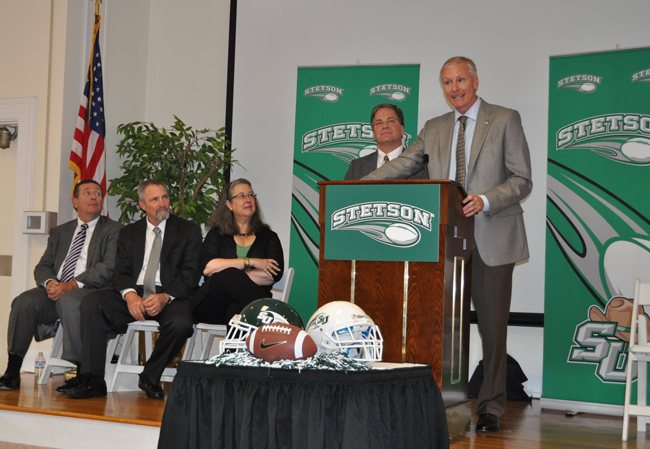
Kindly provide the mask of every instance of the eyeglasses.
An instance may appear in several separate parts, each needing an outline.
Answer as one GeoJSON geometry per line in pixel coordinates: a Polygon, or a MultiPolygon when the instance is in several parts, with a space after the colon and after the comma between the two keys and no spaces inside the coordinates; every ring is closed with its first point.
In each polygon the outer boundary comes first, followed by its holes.
{"type": "Polygon", "coordinates": [[[237,195],[232,197],[232,199],[243,199],[248,198],[255,199],[257,195],[255,194],[242,194],[244,193],[237,195]]]}

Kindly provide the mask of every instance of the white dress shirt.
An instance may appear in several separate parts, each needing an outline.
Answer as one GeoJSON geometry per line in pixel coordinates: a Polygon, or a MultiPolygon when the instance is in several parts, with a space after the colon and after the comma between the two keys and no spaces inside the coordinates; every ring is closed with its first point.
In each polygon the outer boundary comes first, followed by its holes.
{"type": "MultiPolygon", "coordinates": [[[[144,285],[144,278],[149,261],[149,259],[155,236],[154,228],[156,227],[147,220],[147,228],[145,236],[145,251],[142,268],[136,281],[136,285],[144,285]]],[[[166,220],[164,220],[157,226],[160,230],[161,244],[164,240],[164,237],[166,225],[166,220]]],[[[155,283],[156,286],[161,286],[160,275],[160,262],[156,270],[155,283]]],[[[129,288],[123,290],[120,292],[123,298],[125,297],[126,293],[136,290],[129,288]]]]}
{"type": "MultiPolygon", "coordinates": [[[[97,218],[88,223],[86,223],[87,225],[85,242],[78,259],[73,276],[73,279],[85,272],[87,268],[87,262],[88,250],[93,233],[100,217],[97,218]]],[[[81,219],[77,218],[77,223],[70,246],[66,255],[66,260],[74,241],[75,237],[84,223],[81,219]]],[[[65,264],[65,258],[64,262],[61,266],[57,274],[57,278],[61,279],[62,272],[65,264]]],[[[84,284],[77,280],[78,287],[83,289],[84,284]]],[[[45,285],[52,279],[48,279],[44,284],[45,285]]]]}
{"type": "Polygon", "coordinates": [[[377,168],[381,167],[382,165],[386,163],[384,159],[387,155],[390,162],[399,156],[403,150],[403,146],[401,145],[389,153],[385,153],[378,148],[377,151],[377,168]]]}

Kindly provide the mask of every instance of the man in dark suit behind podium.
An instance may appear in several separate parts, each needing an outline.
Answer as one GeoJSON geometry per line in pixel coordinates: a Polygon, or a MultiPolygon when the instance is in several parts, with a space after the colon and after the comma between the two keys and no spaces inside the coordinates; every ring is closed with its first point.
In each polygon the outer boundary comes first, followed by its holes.
{"type": "Polygon", "coordinates": [[[100,185],[93,180],[83,180],[76,185],[73,192],[73,205],[78,214],[78,218],[53,228],[48,239],[46,250],[34,270],[37,287],[24,292],[14,299],[9,319],[8,332],[8,347],[9,357],[7,371],[0,379],[0,390],[14,390],[20,387],[20,368],[33,336],[39,341],[52,336],[40,332],[43,325],[55,324],[60,318],[63,328],[63,359],[78,364],[81,358],[81,343],[80,312],[82,300],[90,293],[96,290],[110,287],[115,259],[118,232],[122,226],[113,220],[101,215],[104,193],[100,185]]]}
{"type": "Polygon", "coordinates": [[[191,337],[193,330],[192,308],[189,299],[198,286],[200,275],[197,262],[202,240],[200,226],[170,214],[170,203],[166,188],[159,180],[149,180],[141,183],[138,192],[140,200],[139,205],[147,213],[143,219],[122,229],[119,235],[116,261],[113,282],[114,290],[100,292],[90,295],[82,308],[82,334],[83,348],[80,373],[73,387],[64,392],[72,398],[81,399],[106,396],[105,370],[107,338],[118,332],[124,332],[129,322],[151,319],[158,321],[160,334],[153,352],[140,375],[138,386],[152,399],[164,399],[164,392],[159,382],[165,367],[180,351],[187,338],[191,337]]]}
{"type": "MultiPolygon", "coordinates": [[[[394,104],[384,103],[374,107],[371,113],[371,124],[375,140],[377,144],[377,151],[352,161],[346,174],[344,180],[358,180],[372,172],[385,163],[396,158],[404,149],[403,145],[404,127],[404,116],[402,110],[394,104]]],[[[408,177],[411,179],[424,179],[425,175],[424,169],[408,177]]]]}
{"type": "Polygon", "coordinates": [[[500,430],[499,419],[505,412],[507,399],[506,392],[507,357],[506,349],[507,329],[511,297],[512,275],[515,263],[529,258],[521,201],[532,191],[530,156],[519,113],[514,110],[490,104],[476,96],[479,81],[474,62],[467,58],[455,57],[448,60],[441,69],[440,80],[448,102],[454,111],[427,121],[417,140],[402,155],[363,179],[403,179],[422,167],[425,154],[431,159],[428,168],[430,179],[455,179],[466,188],[468,195],[463,201],[463,213],[468,217],[475,216],[475,248],[472,254],[472,296],[482,340],[484,375],[475,410],[479,417],[475,431],[488,432],[500,430]]]}

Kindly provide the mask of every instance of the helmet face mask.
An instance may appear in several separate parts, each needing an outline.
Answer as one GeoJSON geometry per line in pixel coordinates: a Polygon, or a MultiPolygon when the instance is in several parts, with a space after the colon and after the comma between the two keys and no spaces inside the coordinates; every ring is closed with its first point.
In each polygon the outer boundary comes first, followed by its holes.
{"type": "Polygon", "coordinates": [[[238,349],[245,348],[247,343],[245,343],[247,336],[257,328],[241,320],[242,316],[241,314],[236,314],[230,321],[227,336],[220,343],[220,352],[224,352],[224,350],[229,349],[235,350],[238,349]]]}
{"type": "Polygon", "coordinates": [[[327,304],[318,309],[308,322],[306,330],[316,343],[319,349],[319,353],[330,352],[336,350],[344,352],[348,357],[365,362],[381,361],[383,352],[383,338],[379,329],[372,320],[360,307],[348,302],[336,301],[327,304]]]}
{"type": "Polygon", "coordinates": [[[229,329],[226,338],[220,342],[220,352],[222,353],[226,350],[236,350],[246,348],[246,338],[256,329],[264,324],[281,323],[292,324],[304,329],[304,325],[298,313],[289,305],[279,300],[271,299],[259,299],[250,303],[242,310],[241,314],[237,314],[229,321],[229,329]]]}

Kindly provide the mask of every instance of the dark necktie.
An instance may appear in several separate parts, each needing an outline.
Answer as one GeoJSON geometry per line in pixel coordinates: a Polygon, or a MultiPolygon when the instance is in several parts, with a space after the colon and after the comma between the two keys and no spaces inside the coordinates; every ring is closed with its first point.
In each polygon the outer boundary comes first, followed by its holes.
{"type": "Polygon", "coordinates": [[[156,293],[156,286],[155,284],[156,274],[160,260],[162,242],[161,235],[161,231],[158,227],[154,227],[153,232],[154,230],[155,235],[147,266],[145,273],[143,285],[143,298],[146,298],[151,295],[156,293]]]}
{"type": "Polygon", "coordinates": [[[73,241],[69,252],[64,264],[60,281],[63,282],[67,282],[73,279],[77,263],[81,252],[84,246],[86,237],[86,231],[89,225],[85,224],[82,224],[73,241]]]}
{"type": "Polygon", "coordinates": [[[456,150],[456,176],[455,180],[465,187],[466,175],[465,145],[465,131],[467,116],[461,116],[458,120],[460,121],[460,125],[458,135],[456,150]]]}

